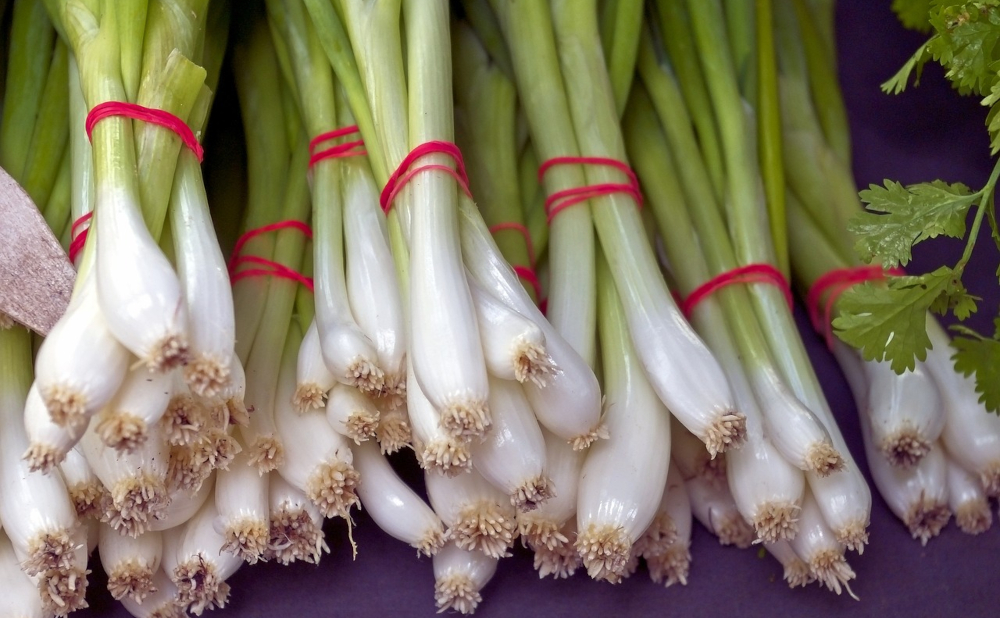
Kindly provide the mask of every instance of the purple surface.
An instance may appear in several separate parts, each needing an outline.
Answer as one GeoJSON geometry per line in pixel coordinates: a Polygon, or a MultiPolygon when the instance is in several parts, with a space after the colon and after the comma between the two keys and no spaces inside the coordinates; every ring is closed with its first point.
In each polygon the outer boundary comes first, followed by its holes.
{"type": "MultiPolygon", "coordinates": [[[[792,591],[782,582],[780,565],[770,557],[759,558],[756,551],[724,548],[696,525],[693,542],[693,562],[688,585],[665,589],[650,582],[644,568],[618,587],[590,581],[582,571],[569,581],[538,580],[529,554],[521,550],[502,562],[487,589],[477,616],[661,615],[668,611],[701,615],[784,616],[849,612],[858,616],[995,615],[1000,595],[995,585],[1000,559],[1000,531],[997,526],[979,537],[965,536],[952,524],[924,549],[875,494],[870,532],[872,541],[862,556],[848,556],[858,576],[852,587],[861,602],[814,587],[792,591]]],[[[929,68],[920,87],[894,98],[881,94],[877,85],[892,74],[922,41],[921,35],[903,31],[889,11],[889,0],[877,2],[841,1],[838,13],[841,74],[854,137],[855,176],[860,187],[887,177],[910,183],[939,177],[979,188],[988,175],[991,164],[983,122],[986,114],[973,99],[960,99],[948,89],[936,67],[929,68]]],[[[344,525],[338,522],[326,526],[332,553],[318,566],[265,564],[244,568],[231,579],[231,602],[221,615],[252,617],[278,615],[433,616],[433,578],[430,559],[416,559],[412,549],[386,536],[362,513],[356,517],[357,560],[352,562],[344,525]]],[[[800,324],[816,368],[855,458],[864,462],[855,410],[838,368],[799,312],[800,324]]],[[[985,331],[997,305],[996,254],[987,236],[982,238],[967,281],[973,293],[984,297],[983,311],[970,324],[985,331]]],[[[957,243],[935,242],[920,248],[909,271],[923,272],[944,261],[953,262],[962,252],[957,243]]],[[[95,572],[91,584],[91,610],[75,614],[81,618],[128,615],[104,590],[103,574],[95,572]]]]}

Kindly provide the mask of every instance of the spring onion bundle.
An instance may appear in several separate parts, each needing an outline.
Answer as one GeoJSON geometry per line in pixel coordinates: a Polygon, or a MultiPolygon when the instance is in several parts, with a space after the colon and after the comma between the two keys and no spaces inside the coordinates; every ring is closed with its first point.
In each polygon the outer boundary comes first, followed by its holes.
{"type": "MultiPolygon", "coordinates": [[[[86,605],[88,556],[96,546],[112,594],[132,615],[164,618],[224,608],[238,592],[226,582],[245,562],[318,563],[329,550],[323,520],[343,517],[353,551],[354,508],[425,559],[438,609],[473,613],[500,562],[519,541],[532,552],[539,577],[567,578],[584,569],[591,578],[618,584],[645,563],[652,581],[667,586],[689,581],[694,519],[726,546],[760,545],[780,563],[791,588],[815,582],[839,594],[857,577],[846,555],[867,545],[872,495],[822,392],[791,314],[791,277],[850,380],[872,479],[890,509],[924,545],[951,520],[972,535],[991,526],[990,499],[1000,495],[1000,426],[967,337],[953,340],[921,306],[908,320],[906,342],[878,335],[893,326],[864,303],[928,282],[890,269],[906,263],[883,224],[900,226],[900,198],[952,195],[956,212],[991,196],[948,185],[872,188],[861,197],[892,222],[863,214],[849,173],[849,139],[829,48],[817,43],[832,17],[803,0],[462,0],[258,0],[14,0],[0,120],[0,164],[25,187],[78,270],[68,311],[43,340],[0,315],[0,570],[10,590],[0,601],[18,616],[65,615],[86,605]],[[223,74],[234,81],[241,127],[220,135],[231,160],[200,144],[223,111],[211,109],[223,74]],[[423,469],[423,484],[411,487],[398,467],[404,461],[423,469]],[[926,351],[911,349],[915,321],[926,335],[926,351]]],[[[949,307],[964,312],[964,288],[946,290],[949,307]]]]}

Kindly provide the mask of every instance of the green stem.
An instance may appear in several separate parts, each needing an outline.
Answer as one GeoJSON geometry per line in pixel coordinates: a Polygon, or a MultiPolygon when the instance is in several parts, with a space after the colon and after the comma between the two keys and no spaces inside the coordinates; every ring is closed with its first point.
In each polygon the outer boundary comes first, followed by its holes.
{"type": "Polygon", "coordinates": [[[490,58],[509,79],[513,79],[514,72],[510,55],[503,37],[498,18],[489,4],[489,0],[462,0],[462,6],[468,20],[483,46],[489,54],[490,58]]]}
{"type": "MultiPolygon", "coordinates": [[[[284,128],[284,116],[281,89],[282,82],[270,36],[262,20],[255,20],[236,42],[233,57],[233,68],[246,141],[247,211],[244,230],[254,230],[282,219],[287,183],[293,177],[289,171],[289,155],[291,151],[284,128]]],[[[236,351],[241,361],[246,362],[263,313],[264,303],[275,280],[268,277],[254,277],[241,280],[234,285],[234,305],[237,309],[237,324],[236,351]]],[[[252,238],[244,247],[241,253],[273,260],[276,234],[263,234],[252,238]]]]}
{"type": "Polygon", "coordinates": [[[774,26],[771,0],[756,0],[757,50],[757,130],[760,165],[777,267],[787,276],[790,272],[787,225],[785,208],[785,183],[783,161],[781,115],[774,41],[774,26]]]}
{"type": "Polygon", "coordinates": [[[0,164],[15,180],[22,181],[26,155],[29,149],[38,111],[41,105],[48,70],[51,64],[55,34],[44,5],[38,0],[20,0],[14,3],[10,34],[10,49],[17,52],[9,54],[4,97],[3,115],[0,119],[0,164]]]}
{"type": "Polygon", "coordinates": [[[71,207],[70,193],[71,189],[71,150],[67,148],[63,153],[56,177],[49,192],[49,196],[43,209],[43,216],[56,237],[61,239],[68,226],[71,207]]]}
{"type": "MultiPolygon", "coordinates": [[[[557,157],[581,156],[581,150],[577,142],[568,99],[570,95],[564,87],[550,9],[546,2],[513,2],[509,0],[492,0],[511,53],[519,95],[528,121],[533,146],[539,160],[544,161],[557,157]]],[[[596,343],[596,288],[594,235],[590,204],[585,202],[562,211],[552,220],[549,232],[548,256],[551,276],[547,315],[553,325],[592,368],[597,358],[596,343]]],[[[546,195],[588,185],[588,180],[580,165],[557,165],[548,170],[543,180],[546,195]]],[[[603,59],[598,70],[606,74],[603,59]]],[[[598,38],[589,43],[598,49],[598,38]]],[[[581,95],[588,99],[594,94],[588,92],[581,95]]]]}
{"type": "Polygon", "coordinates": [[[643,19],[643,0],[615,0],[606,2],[601,11],[601,40],[616,107],[620,114],[624,113],[625,106],[628,98],[635,73],[635,66],[639,41],[639,33],[643,19]]]}
{"type": "Polygon", "coordinates": [[[120,39],[119,44],[121,59],[121,74],[126,96],[129,101],[136,101],[139,89],[140,79],[143,69],[143,42],[146,29],[146,19],[149,6],[149,0],[116,0],[120,17],[119,35],[120,39]]]}
{"type": "MultiPolygon", "coordinates": [[[[453,63],[455,76],[456,128],[457,141],[464,155],[471,189],[483,218],[490,228],[503,224],[524,225],[518,182],[518,167],[516,137],[516,115],[517,95],[514,85],[491,60],[475,33],[466,25],[459,23],[453,27],[453,63]]],[[[512,265],[533,268],[525,235],[516,229],[500,229],[492,232],[499,248],[507,262],[512,265]]],[[[524,285],[533,300],[539,302],[531,285],[524,285]]]]}
{"type": "Polygon", "coordinates": [[[723,7],[725,14],[725,26],[728,33],[732,56],[732,62],[735,69],[740,91],[744,99],[749,102],[755,102],[757,98],[758,79],[757,74],[758,66],[757,62],[756,39],[757,30],[755,6],[753,0],[723,0],[723,7]]]}
{"type": "Polygon", "coordinates": [[[971,258],[974,246],[978,237],[982,222],[985,214],[993,208],[994,195],[996,183],[1000,177],[1000,161],[998,161],[993,170],[985,186],[980,193],[981,195],[974,220],[970,229],[962,257],[956,265],[956,270],[963,271],[971,258]]]}
{"type": "Polygon", "coordinates": [[[816,19],[816,15],[806,6],[807,0],[793,0],[795,12],[798,19],[808,72],[808,79],[814,105],[827,142],[846,167],[851,167],[851,149],[850,128],[836,69],[835,46],[831,51],[832,39],[826,40],[816,19]]]}
{"type": "Polygon", "coordinates": [[[707,89],[698,59],[689,16],[683,2],[676,0],[656,0],[658,20],[650,20],[649,26],[652,32],[658,31],[672,68],[680,83],[684,84],[683,94],[698,136],[702,156],[711,178],[716,201],[721,204],[724,200],[724,167],[720,140],[707,89]]]}
{"type": "Polygon", "coordinates": [[[68,121],[68,50],[62,40],[57,40],[38,111],[30,146],[26,152],[22,178],[20,182],[35,204],[41,208],[48,202],[50,193],[61,166],[62,154],[66,149],[66,144],[69,134],[68,121]]]}

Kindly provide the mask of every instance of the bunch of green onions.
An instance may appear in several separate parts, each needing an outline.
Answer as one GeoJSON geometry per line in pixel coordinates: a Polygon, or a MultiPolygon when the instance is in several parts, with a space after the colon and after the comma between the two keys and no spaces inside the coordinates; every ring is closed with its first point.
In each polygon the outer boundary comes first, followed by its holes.
{"type": "MultiPolygon", "coordinates": [[[[322,522],[363,507],[385,532],[432,558],[438,609],[473,613],[490,578],[518,539],[533,551],[539,576],[568,577],[582,566],[592,578],[618,584],[644,561],[654,582],[687,583],[693,518],[728,545],[762,544],[783,566],[791,587],[816,581],[839,594],[855,576],[845,556],[866,546],[872,497],[819,386],[788,306],[787,276],[808,291],[829,270],[857,267],[844,221],[857,208],[842,101],[831,83],[830,13],[805,0],[462,0],[260,0],[13,0],[0,123],[0,164],[24,186],[79,269],[70,308],[48,336],[34,343],[25,328],[0,320],[0,569],[18,616],[65,615],[84,606],[88,555],[97,548],[113,596],[134,616],[176,617],[226,606],[230,576],[245,563],[317,561],[328,551],[322,522]],[[228,49],[246,150],[200,164],[201,149],[162,125],[118,113],[94,118],[111,101],[167,112],[202,140],[228,49]],[[409,448],[424,473],[424,488],[409,487],[386,456],[409,448]],[[738,278],[743,271],[769,273],[767,280],[738,278]]],[[[971,384],[950,368],[946,334],[930,321],[938,351],[902,377],[835,345],[858,402],[871,474],[890,507],[923,543],[939,532],[953,510],[967,533],[990,527],[989,498],[1000,494],[1000,425],[982,411],[971,384]]]]}

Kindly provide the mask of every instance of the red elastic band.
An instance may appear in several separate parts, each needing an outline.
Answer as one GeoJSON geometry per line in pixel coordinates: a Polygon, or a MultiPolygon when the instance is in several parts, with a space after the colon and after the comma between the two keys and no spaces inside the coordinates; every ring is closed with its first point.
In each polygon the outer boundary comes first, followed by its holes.
{"type": "Polygon", "coordinates": [[[688,319],[697,305],[703,300],[721,288],[734,284],[763,283],[774,285],[780,288],[784,294],[789,307],[793,307],[794,302],[789,284],[783,274],[773,266],[765,263],[751,264],[722,273],[702,284],[688,295],[681,304],[681,310],[688,319]]]}
{"type": "Polygon", "coordinates": [[[552,158],[541,164],[538,171],[538,182],[543,182],[545,173],[554,166],[570,164],[601,165],[612,167],[624,173],[629,179],[629,183],[603,183],[568,189],[555,192],[547,197],[544,205],[547,213],[547,222],[551,223],[555,216],[564,209],[595,197],[620,193],[628,194],[633,198],[640,210],[644,204],[637,177],[632,169],[627,165],[619,160],[600,157],[587,157],[561,156],[552,158]]]}
{"type": "Polygon", "coordinates": [[[108,101],[97,105],[90,110],[86,119],[85,126],[88,139],[90,139],[95,125],[101,120],[108,117],[121,116],[159,125],[175,133],[182,141],[195,155],[200,164],[203,160],[204,151],[190,127],[183,120],[172,114],[162,110],[154,109],[131,103],[116,101],[108,101]]]}
{"type": "Polygon", "coordinates": [[[317,147],[324,142],[360,132],[356,125],[346,127],[320,134],[311,140],[309,144],[310,159],[309,164],[310,168],[320,161],[332,158],[341,158],[357,156],[367,156],[367,151],[360,147],[364,144],[363,140],[356,140],[337,145],[317,152],[317,147]]]}
{"type": "Polygon", "coordinates": [[[90,221],[93,215],[93,210],[83,215],[73,222],[71,226],[71,240],[68,250],[68,256],[71,263],[75,264],[76,260],[86,241],[89,224],[86,228],[80,229],[82,226],[90,221]]]}
{"type": "Polygon", "coordinates": [[[387,215],[391,209],[393,201],[400,190],[418,173],[431,170],[437,170],[442,171],[454,177],[465,194],[471,198],[471,194],[463,157],[460,150],[454,143],[441,141],[430,141],[419,145],[409,152],[389,178],[380,195],[380,205],[387,215]],[[444,154],[454,159],[457,169],[442,164],[428,164],[409,170],[410,166],[419,159],[430,154],[444,154]]]}
{"type": "Polygon", "coordinates": [[[831,323],[834,306],[837,299],[843,292],[857,284],[869,281],[879,281],[884,280],[887,274],[897,276],[905,274],[901,269],[895,268],[887,270],[878,265],[870,265],[832,270],[819,277],[810,288],[807,295],[806,303],[813,328],[824,335],[828,348],[833,349],[834,339],[831,323]],[[826,302],[821,307],[820,302],[824,294],[827,294],[826,302]]]}
{"type": "Polygon", "coordinates": [[[303,222],[295,220],[285,220],[250,230],[239,237],[234,246],[228,266],[231,282],[233,284],[242,279],[260,276],[272,276],[292,280],[304,285],[312,292],[314,288],[313,279],[277,262],[257,256],[241,256],[240,253],[247,242],[256,237],[263,234],[284,229],[295,229],[311,239],[313,235],[311,228],[303,222]],[[239,265],[249,263],[260,265],[267,268],[255,268],[238,271],[239,265]]]}

